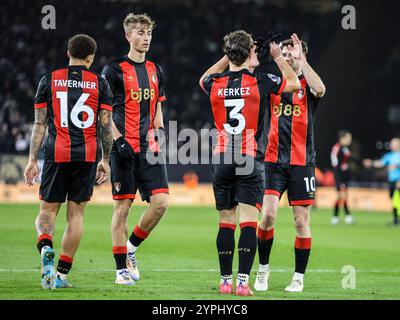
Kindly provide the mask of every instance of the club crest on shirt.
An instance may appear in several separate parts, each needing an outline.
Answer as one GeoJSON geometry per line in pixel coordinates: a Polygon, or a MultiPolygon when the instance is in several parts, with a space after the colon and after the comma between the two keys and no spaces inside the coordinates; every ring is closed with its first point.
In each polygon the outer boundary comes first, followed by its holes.
{"type": "Polygon", "coordinates": [[[115,182],[114,185],[115,190],[118,192],[121,190],[121,183],[119,182],[115,182]]]}
{"type": "Polygon", "coordinates": [[[157,84],[157,78],[156,74],[152,74],[151,77],[151,78],[154,84],[157,84]]]}
{"type": "Polygon", "coordinates": [[[305,90],[301,89],[297,91],[297,95],[299,99],[302,99],[304,96],[304,91],[305,90]]]}

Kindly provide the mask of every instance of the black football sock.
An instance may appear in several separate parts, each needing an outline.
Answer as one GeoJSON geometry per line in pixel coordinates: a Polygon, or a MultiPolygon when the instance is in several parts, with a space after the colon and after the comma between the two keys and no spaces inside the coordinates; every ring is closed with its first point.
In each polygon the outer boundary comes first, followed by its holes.
{"type": "Polygon", "coordinates": [[[344,203],[343,207],[344,206],[345,213],[346,215],[350,215],[350,212],[347,204],[347,200],[345,200],[344,203]]]}
{"type": "Polygon", "coordinates": [[[334,217],[338,217],[339,213],[339,200],[337,200],[335,204],[334,211],[334,217]]]}
{"type": "Polygon", "coordinates": [[[48,246],[52,248],[53,248],[52,236],[48,234],[43,234],[39,236],[37,240],[37,248],[39,252],[40,254],[41,252],[41,251],[44,246],[48,246]]]}
{"type": "Polygon", "coordinates": [[[304,238],[296,237],[295,246],[295,272],[298,273],[304,274],[305,273],[308,262],[311,249],[311,239],[313,238],[304,238]]]}
{"type": "Polygon", "coordinates": [[[273,244],[274,236],[274,228],[270,229],[271,230],[266,231],[258,227],[257,232],[258,244],[259,264],[264,265],[265,265],[269,264],[269,260],[271,249],[273,244]]]}
{"type": "Polygon", "coordinates": [[[239,265],[238,274],[245,274],[249,275],[254,261],[256,251],[257,243],[257,237],[256,232],[257,226],[257,222],[246,222],[240,224],[241,231],[238,246],[239,261],[239,265]]]}
{"type": "Polygon", "coordinates": [[[127,261],[126,263],[127,257],[127,247],[125,246],[114,246],[113,248],[113,252],[116,264],[116,268],[117,270],[126,269],[127,267],[127,261]]]}
{"type": "Polygon", "coordinates": [[[129,239],[129,241],[133,246],[138,247],[148,236],[149,234],[150,233],[143,230],[137,225],[136,225],[129,239]]]}
{"type": "Polygon", "coordinates": [[[393,208],[393,214],[394,220],[394,224],[398,224],[398,212],[396,208],[393,208]]]}
{"type": "Polygon", "coordinates": [[[73,260],[74,259],[70,257],[65,255],[60,255],[57,268],[57,271],[65,275],[67,275],[69,272],[72,266],[73,260]]]}
{"type": "Polygon", "coordinates": [[[235,242],[235,238],[234,236],[236,227],[234,224],[220,223],[219,227],[219,231],[217,235],[216,243],[218,252],[220,267],[221,276],[228,276],[232,275],[232,267],[234,254],[235,242]]]}

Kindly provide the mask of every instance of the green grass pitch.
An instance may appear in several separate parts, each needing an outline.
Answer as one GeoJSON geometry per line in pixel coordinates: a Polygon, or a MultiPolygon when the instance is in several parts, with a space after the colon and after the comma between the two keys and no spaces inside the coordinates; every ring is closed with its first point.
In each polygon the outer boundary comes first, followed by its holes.
{"type": "MultiPolygon", "coordinates": [[[[235,295],[222,297],[218,292],[218,260],[215,245],[215,239],[218,227],[218,216],[215,210],[209,207],[170,207],[160,224],[138,250],[137,256],[142,279],[135,286],[125,287],[115,285],[114,261],[111,250],[110,224],[112,212],[112,206],[89,205],[86,212],[84,235],[69,278],[75,288],[60,290],[42,290],[40,283],[40,258],[35,246],[36,236],[34,229],[34,222],[39,205],[0,205],[0,299],[146,299],[150,300],[165,299],[183,300],[188,299],[238,299],[235,295]]],[[[344,225],[330,226],[330,210],[312,210],[313,245],[308,270],[305,277],[305,289],[303,293],[287,294],[282,291],[291,279],[294,266],[293,244],[295,236],[291,209],[280,209],[270,263],[271,267],[270,290],[246,299],[400,299],[400,228],[385,226],[391,216],[387,213],[354,212],[356,224],[352,226],[344,225]],[[342,279],[347,275],[342,273],[342,267],[352,265],[356,270],[356,289],[342,289],[342,279]]],[[[58,216],[55,238],[56,255],[60,254],[60,243],[65,224],[65,209],[63,205],[58,216]]],[[[129,221],[129,230],[133,228],[144,208],[133,206],[129,221]]],[[[256,257],[251,278],[253,285],[258,261],[256,257]]],[[[237,253],[235,253],[234,270],[237,269],[237,253]]]]}

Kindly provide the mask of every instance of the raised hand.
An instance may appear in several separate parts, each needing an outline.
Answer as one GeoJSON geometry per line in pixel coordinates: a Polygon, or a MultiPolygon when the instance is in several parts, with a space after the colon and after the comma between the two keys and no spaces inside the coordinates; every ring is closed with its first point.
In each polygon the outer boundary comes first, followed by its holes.
{"type": "Polygon", "coordinates": [[[362,161],[364,162],[363,163],[364,167],[369,168],[371,168],[373,165],[373,161],[370,159],[366,159],[362,161]]]}
{"type": "Polygon", "coordinates": [[[280,47],[277,43],[273,42],[271,42],[270,45],[270,54],[274,60],[275,60],[281,56],[282,56],[281,48],[280,47]]]}
{"type": "Polygon", "coordinates": [[[291,39],[293,43],[293,46],[290,45],[289,44],[288,49],[291,53],[292,57],[295,59],[301,60],[305,59],[305,57],[303,51],[302,44],[296,33],[294,33],[293,35],[292,33],[291,39]]]}

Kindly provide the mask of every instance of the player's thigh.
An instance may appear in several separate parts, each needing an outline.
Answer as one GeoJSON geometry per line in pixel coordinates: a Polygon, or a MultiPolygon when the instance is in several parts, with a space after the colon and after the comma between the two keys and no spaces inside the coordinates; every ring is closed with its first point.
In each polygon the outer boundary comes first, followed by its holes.
{"type": "Polygon", "coordinates": [[[138,156],[139,165],[133,169],[136,171],[135,175],[138,180],[138,186],[141,196],[142,200],[150,203],[152,201],[153,203],[158,200],[163,199],[168,199],[169,189],[168,178],[166,164],[161,162],[160,164],[159,162],[153,163],[148,161],[146,153],[139,153],[138,156]],[[163,194],[162,196],[152,197],[152,196],[163,194]]]}
{"type": "Polygon", "coordinates": [[[60,203],[65,202],[66,196],[68,192],[68,188],[71,182],[71,176],[69,170],[69,163],[64,163],[44,162],[43,169],[41,179],[41,183],[39,193],[39,198],[44,201],[50,203],[60,203]]]}
{"type": "Polygon", "coordinates": [[[255,160],[253,169],[250,174],[240,175],[236,175],[237,182],[236,183],[236,199],[239,204],[239,212],[244,210],[240,210],[240,206],[247,205],[254,207],[260,212],[262,207],[263,202],[264,190],[265,174],[264,163],[255,160]]]}
{"type": "Polygon", "coordinates": [[[219,220],[220,224],[227,224],[236,225],[237,215],[236,217],[237,206],[236,206],[231,209],[227,209],[221,210],[219,212],[219,220]]]}
{"type": "Polygon", "coordinates": [[[284,167],[279,164],[271,163],[265,163],[265,185],[264,189],[265,189],[264,195],[271,195],[276,196],[280,199],[282,195],[288,187],[288,175],[287,171],[284,167]]]}
{"type": "Polygon", "coordinates": [[[81,203],[89,201],[92,196],[95,183],[97,165],[96,163],[82,162],[75,162],[70,165],[71,182],[68,191],[68,202],[73,202],[79,206],[74,206],[78,210],[81,203]]]}
{"type": "Polygon", "coordinates": [[[335,173],[335,180],[336,188],[340,198],[345,198],[347,195],[347,191],[348,185],[350,178],[348,174],[343,172],[339,172],[335,173]]]}
{"type": "Polygon", "coordinates": [[[307,166],[292,166],[290,169],[288,188],[288,194],[289,204],[292,206],[308,206],[314,204],[315,200],[316,183],[315,176],[315,167],[307,166]]]}
{"type": "Polygon", "coordinates": [[[221,212],[225,210],[229,211],[233,209],[237,206],[237,202],[235,199],[236,182],[234,166],[233,164],[222,164],[212,164],[212,178],[213,190],[216,203],[216,209],[221,212]]]}
{"type": "Polygon", "coordinates": [[[77,202],[73,200],[68,200],[67,203],[67,219],[70,218],[72,218],[76,216],[83,216],[87,205],[88,201],[77,202]]]}
{"type": "Polygon", "coordinates": [[[239,216],[239,221],[240,223],[249,222],[256,222],[258,219],[259,209],[256,207],[255,206],[239,202],[238,206],[239,216]]]}
{"type": "Polygon", "coordinates": [[[42,215],[46,215],[51,216],[55,218],[57,215],[59,211],[61,204],[60,202],[49,202],[42,200],[41,199],[39,209],[39,213],[42,215]]]}
{"type": "Polygon", "coordinates": [[[111,179],[112,191],[112,195],[114,200],[121,200],[128,199],[133,201],[137,190],[137,178],[134,173],[135,160],[129,160],[121,158],[118,153],[114,144],[112,150],[110,157],[111,179]]]}

